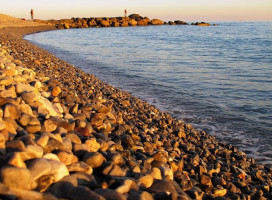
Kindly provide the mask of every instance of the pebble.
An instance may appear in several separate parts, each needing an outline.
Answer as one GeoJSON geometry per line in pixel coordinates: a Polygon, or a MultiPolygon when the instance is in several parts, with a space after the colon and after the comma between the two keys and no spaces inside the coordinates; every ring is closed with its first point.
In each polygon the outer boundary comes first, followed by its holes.
{"type": "Polygon", "coordinates": [[[100,153],[96,152],[89,152],[85,154],[83,158],[83,161],[88,165],[93,168],[96,168],[101,166],[105,160],[104,156],[100,153]]]}
{"type": "Polygon", "coordinates": [[[13,167],[6,167],[1,169],[1,179],[4,185],[5,185],[11,188],[19,188],[28,190],[35,189],[37,185],[29,170],[28,169],[13,167]]]}
{"type": "Polygon", "coordinates": [[[56,97],[57,96],[61,93],[61,88],[59,86],[55,86],[52,91],[52,95],[56,97]]]}
{"type": "Polygon", "coordinates": [[[69,193],[69,195],[68,193],[70,199],[75,200],[91,200],[89,199],[96,200],[107,200],[102,196],[100,195],[95,192],[94,192],[87,187],[83,186],[76,186],[78,187],[74,187],[69,193]]]}
{"type": "Polygon", "coordinates": [[[126,199],[123,195],[116,191],[111,189],[106,189],[98,188],[100,189],[96,189],[95,192],[100,195],[104,197],[105,199],[118,200],[126,200],[126,199]]]}
{"type": "Polygon", "coordinates": [[[32,176],[34,180],[36,180],[45,175],[50,173],[51,169],[51,166],[47,159],[43,158],[36,158],[38,159],[31,160],[27,162],[27,168],[29,169],[30,173],[32,176]]]}

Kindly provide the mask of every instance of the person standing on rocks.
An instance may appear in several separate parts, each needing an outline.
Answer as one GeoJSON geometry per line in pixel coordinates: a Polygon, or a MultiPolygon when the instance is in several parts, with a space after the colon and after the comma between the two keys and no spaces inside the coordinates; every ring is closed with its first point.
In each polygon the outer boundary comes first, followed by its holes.
{"type": "Polygon", "coordinates": [[[125,16],[126,18],[127,16],[127,10],[126,9],[124,10],[125,16]]]}
{"type": "Polygon", "coordinates": [[[31,16],[31,19],[33,22],[34,18],[34,10],[32,8],[30,12],[31,16]]]}

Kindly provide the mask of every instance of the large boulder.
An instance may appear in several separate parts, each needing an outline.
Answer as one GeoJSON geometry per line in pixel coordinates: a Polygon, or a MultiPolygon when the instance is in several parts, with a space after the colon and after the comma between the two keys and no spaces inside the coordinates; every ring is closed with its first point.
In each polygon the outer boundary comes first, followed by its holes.
{"type": "Polygon", "coordinates": [[[144,26],[148,25],[148,20],[144,19],[142,19],[137,22],[138,26],[144,26]]]}
{"type": "Polygon", "coordinates": [[[100,20],[102,21],[98,21],[98,25],[100,25],[102,27],[109,27],[110,25],[109,21],[105,20],[100,20]]]}
{"type": "Polygon", "coordinates": [[[178,20],[174,21],[175,24],[180,25],[187,25],[189,24],[185,22],[180,20],[178,20]]]}
{"type": "Polygon", "coordinates": [[[164,22],[158,19],[155,19],[151,20],[150,24],[153,25],[163,25],[164,23],[164,22]]]}
{"type": "Polygon", "coordinates": [[[111,26],[114,27],[119,27],[120,25],[120,23],[119,22],[115,22],[115,21],[111,23],[111,26]]]}
{"type": "Polygon", "coordinates": [[[190,25],[203,26],[210,26],[211,24],[204,22],[195,22],[197,23],[193,23],[190,25]]]}
{"type": "Polygon", "coordinates": [[[143,19],[143,17],[138,14],[132,14],[128,16],[130,19],[143,19]]]}
{"type": "Polygon", "coordinates": [[[129,22],[128,21],[124,21],[121,23],[121,27],[128,27],[129,26],[129,22]]]}
{"type": "Polygon", "coordinates": [[[137,26],[138,22],[134,19],[130,19],[128,22],[129,26],[137,26]]]}
{"type": "Polygon", "coordinates": [[[96,27],[97,25],[97,23],[95,19],[93,18],[89,20],[88,21],[87,23],[89,27],[96,27]]]}

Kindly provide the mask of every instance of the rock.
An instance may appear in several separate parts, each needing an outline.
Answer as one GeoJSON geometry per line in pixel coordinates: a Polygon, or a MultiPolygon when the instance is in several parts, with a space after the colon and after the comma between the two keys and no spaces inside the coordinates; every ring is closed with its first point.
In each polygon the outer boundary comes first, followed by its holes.
{"type": "Polygon", "coordinates": [[[10,104],[6,104],[4,110],[4,117],[6,118],[10,118],[15,119],[15,120],[20,118],[21,117],[21,113],[19,109],[18,109],[16,105],[10,104]]]}
{"type": "Polygon", "coordinates": [[[93,171],[92,167],[81,161],[80,162],[74,163],[68,166],[67,167],[70,173],[71,172],[84,172],[88,174],[92,174],[93,172],[93,171]]]}
{"type": "Polygon", "coordinates": [[[204,194],[204,192],[199,188],[195,186],[193,188],[185,192],[193,199],[202,199],[204,194]]]}
{"type": "MultiPolygon", "coordinates": [[[[43,97],[41,97],[35,101],[37,101],[37,103],[41,104],[40,107],[46,109],[48,112],[50,116],[56,117],[59,116],[57,117],[62,117],[62,114],[57,112],[53,106],[53,104],[47,99],[43,97]]],[[[24,92],[23,94],[25,94],[24,92]]]]}
{"type": "Polygon", "coordinates": [[[105,200],[105,198],[95,192],[91,191],[88,187],[80,186],[76,186],[78,187],[74,187],[69,193],[69,198],[73,200],[91,200],[89,199],[96,200],[105,200]]]}
{"type": "Polygon", "coordinates": [[[95,152],[88,152],[90,153],[86,153],[83,158],[83,161],[88,165],[93,168],[95,168],[100,167],[103,163],[105,159],[101,153],[95,152]]]}
{"type": "Polygon", "coordinates": [[[52,94],[54,97],[58,96],[61,92],[62,91],[60,87],[59,86],[55,86],[52,90],[52,94]]]}
{"type": "Polygon", "coordinates": [[[95,179],[92,175],[90,175],[80,172],[67,176],[66,176],[50,188],[50,192],[59,198],[69,198],[69,192],[66,191],[71,191],[74,187],[81,186],[85,186],[90,188],[94,188],[97,184],[96,180],[95,179]]]}
{"type": "Polygon", "coordinates": [[[178,20],[177,20],[173,22],[176,24],[179,25],[188,25],[186,22],[178,20]]]}
{"type": "Polygon", "coordinates": [[[120,23],[118,22],[112,22],[111,25],[113,27],[119,27],[120,25],[120,23]]]}
{"type": "Polygon", "coordinates": [[[40,158],[42,157],[44,152],[42,147],[33,145],[27,145],[26,148],[26,152],[32,155],[34,159],[35,158],[40,158]]]}
{"type": "Polygon", "coordinates": [[[14,81],[12,76],[8,75],[8,76],[1,77],[0,80],[0,85],[4,85],[5,86],[11,85],[14,81]]]}
{"type": "Polygon", "coordinates": [[[109,21],[103,20],[99,21],[98,20],[98,24],[102,27],[109,27],[110,25],[109,21]]]}
{"type": "Polygon", "coordinates": [[[21,95],[22,99],[28,104],[38,100],[42,97],[40,95],[33,91],[31,92],[23,92],[21,95]]]}
{"type": "Polygon", "coordinates": [[[55,150],[59,150],[64,151],[69,150],[65,147],[67,146],[64,146],[62,142],[58,141],[57,139],[51,138],[50,138],[47,144],[44,148],[44,152],[47,153],[49,153],[55,150]]]}
{"type": "Polygon", "coordinates": [[[126,172],[121,169],[121,168],[117,165],[112,164],[104,168],[103,173],[104,175],[113,176],[125,176],[126,172]]]}
{"type": "Polygon", "coordinates": [[[98,188],[100,189],[96,189],[94,192],[102,196],[106,199],[115,200],[125,200],[126,198],[121,194],[114,190],[110,189],[106,189],[98,188]]]}
{"type": "Polygon", "coordinates": [[[36,118],[31,115],[27,114],[23,114],[20,119],[19,121],[22,126],[33,125],[40,125],[40,121],[36,118]]]}
{"type": "Polygon", "coordinates": [[[158,19],[155,19],[151,20],[150,24],[151,22],[151,25],[163,25],[164,23],[164,22],[158,19]]]}
{"type": "Polygon", "coordinates": [[[56,200],[58,199],[54,196],[50,194],[46,193],[42,193],[40,192],[27,190],[19,188],[13,188],[9,190],[4,191],[6,192],[0,194],[8,194],[3,197],[8,200],[13,199],[15,200],[15,198],[18,199],[26,199],[45,200],[56,200]]]}
{"type": "Polygon", "coordinates": [[[48,161],[51,166],[51,171],[54,182],[56,182],[60,180],[65,176],[69,175],[69,172],[66,166],[62,163],[58,161],[54,160],[48,160],[48,161]]]}
{"type": "Polygon", "coordinates": [[[160,170],[161,170],[163,176],[169,180],[173,180],[174,178],[173,171],[169,168],[164,166],[160,166],[160,170]]]}
{"type": "Polygon", "coordinates": [[[36,139],[36,143],[42,147],[45,148],[48,143],[49,139],[49,137],[46,133],[42,133],[44,134],[41,134],[39,138],[36,139]]]}
{"type": "Polygon", "coordinates": [[[81,144],[81,140],[76,134],[72,133],[68,133],[67,135],[66,133],[66,137],[68,137],[71,141],[72,143],[77,144],[81,144]]]}
{"type": "Polygon", "coordinates": [[[26,149],[26,151],[22,152],[16,152],[10,157],[8,162],[9,164],[14,166],[19,167],[25,168],[26,166],[24,161],[36,158],[42,157],[43,153],[43,149],[41,147],[32,145],[28,145],[26,149]]]}
{"type": "Polygon", "coordinates": [[[69,165],[74,164],[72,163],[77,163],[78,161],[78,157],[77,157],[74,155],[70,153],[68,153],[64,151],[59,151],[61,152],[57,153],[57,155],[59,158],[60,162],[64,163],[66,166],[69,165]]]}
{"type": "Polygon", "coordinates": [[[141,193],[133,190],[129,192],[129,196],[128,199],[131,200],[154,200],[153,196],[149,193],[145,191],[144,191],[141,193]]]}
{"type": "Polygon", "coordinates": [[[17,133],[16,130],[18,126],[15,120],[11,118],[4,118],[2,121],[2,122],[5,126],[6,127],[5,130],[6,130],[11,134],[15,134],[17,133]]]}
{"type": "Polygon", "coordinates": [[[10,98],[0,97],[0,105],[1,107],[7,104],[15,104],[15,101],[14,100],[10,98]]]}
{"type": "Polygon", "coordinates": [[[49,174],[51,170],[51,166],[47,159],[43,158],[36,158],[38,159],[31,160],[27,162],[27,168],[29,169],[30,173],[32,176],[35,181],[44,175],[49,174]]]}
{"type": "Polygon", "coordinates": [[[34,91],[34,87],[31,86],[27,84],[19,83],[20,84],[16,84],[15,90],[17,94],[20,94],[26,92],[33,92],[34,91]]]}
{"type": "Polygon", "coordinates": [[[209,186],[212,186],[212,181],[210,177],[208,175],[202,174],[200,178],[200,180],[201,184],[209,186]]]}
{"type": "Polygon", "coordinates": [[[100,149],[100,145],[96,140],[96,138],[90,138],[86,140],[85,143],[89,148],[89,152],[96,152],[100,149]]]}
{"type": "Polygon", "coordinates": [[[149,175],[145,175],[145,176],[140,177],[137,182],[139,186],[146,189],[147,188],[151,187],[151,184],[152,186],[154,180],[153,176],[149,175]]]}
{"type": "Polygon", "coordinates": [[[60,162],[60,161],[57,155],[52,153],[47,153],[42,157],[49,160],[54,160],[60,162]]]}
{"type": "Polygon", "coordinates": [[[126,147],[130,148],[134,146],[134,142],[132,138],[130,137],[132,136],[127,135],[123,135],[122,138],[122,145],[126,147]]]}
{"type": "Polygon", "coordinates": [[[219,189],[215,189],[213,192],[214,196],[217,197],[222,197],[226,195],[227,194],[227,190],[224,188],[217,188],[219,189]]]}
{"type": "Polygon", "coordinates": [[[88,146],[85,144],[74,144],[73,147],[73,151],[75,155],[79,157],[83,157],[83,156],[90,151],[87,150],[89,150],[88,146]]]}
{"type": "Polygon", "coordinates": [[[107,156],[107,160],[111,161],[112,163],[113,164],[121,166],[124,164],[125,164],[125,162],[121,154],[117,152],[111,151],[113,152],[109,152],[107,156]]]}
{"type": "Polygon", "coordinates": [[[26,131],[30,134],[36,133],[41,131],[41,126],[39,125],[27,125],[25,128],[26,131]]]}
{"type": "Polygon", "coordinates": [[[124,21],[121,23],[121,27],[128,27],[129,26],[129,22],[128,21],[124,21]]]}
{"type": "Polygon", "coordinates": [[[25,145],[22,141],[18,140],[13,140],[11,141],[7,141],[6,144],[6,150],[7,152],[11,152],[22,151],[20,152],[26,151],[25,145]]]}
{"type": "Polygon", "coordinates": [[[91,135],[89,129],[84,127],[85,128],[79,127],[75,127],[74,131],[75,129],[75,131],[78,135],[87,137],[91,135]]]}
{"type": "Polygon", "coordinates": [[[14,76],[18,75],[18,71],[14,68],[12,69],[4,69],[2,72],[3,75],[8,76],[14,76]]]}
{"type": "Polygon", "coordinates": [[[28,169],[13,167],[6,167],[1,169],[1,179],[3,183],[7,186],[11,188],[18,188],[30,190],[36,188],[37,185],[28,169]]]}
{"type": "Polygon", "coordinates": [[[210,26],[211,24],[204,22],[195,22],[197,23],[192,23],[191,25],[204,26],[210,26]]]}
{"type": "Polygon", "coordinates": [[[174,187],[169,181],[163,180],[155,180],[151,187],[150,187],[146,190],[151,193],[152,195],[152,193],[156,194],[158,193],[162,193],[167,196],[170,195],[171,195],[173,199],[176,199],[178,195],[174,187]]]}
{"type": "Polygon", "coordinates": [[[50,119],[46,120],[45,120],[43,125],[42,128],[42,132],[50,133],[56,130],[57,126],[57,124],[54,120],[50,119]]]}
{"type": "Polygon", "coordinates": [[[137,192],[139,188],[138,187],[138,186],[134,180],[127,178],[123,179],[121,179],[117,180],[118,183],[118,181],[122,182],[120,186],[115,189],[116,192],[117,190],[117,192],[122,194],[127,193],[131,190],[136,190],[137,192]]]}
{"type": "Polygon", "coordinates": [[[128,22],[129,26],[137,26],[138,22],[136,20],[132,19],[131,18],[128,22]]]}
{"type": "Polygon", "coordinates": [[[0,155],[5,153],[6,151],[6,147],[5,142],[6,144],[6,139],[4,135],[4,133],[3,135],[0,131],[0,155]]]}
{"type": "Polygon", "coordinates": [[[0,91],[0,97],[11,98],[16,98],[17,96],[16,91],[15,93],[15,88],[13,87],[11,87],[5,90],[0,91]]]}
{"type": "Polygon", "coordinates": [[[145,19],[141,19],[137,22],[138,26],[147,26],[148,25],[148,21],[145,19]]]}
{"type": "Polygon", "coordinates": [[[153,176],[154,179],[158,179],[161,180],[162,179],[161,170],[159,168],[155,167],[153,167],[151,172],[150,175],[153,176]]]}

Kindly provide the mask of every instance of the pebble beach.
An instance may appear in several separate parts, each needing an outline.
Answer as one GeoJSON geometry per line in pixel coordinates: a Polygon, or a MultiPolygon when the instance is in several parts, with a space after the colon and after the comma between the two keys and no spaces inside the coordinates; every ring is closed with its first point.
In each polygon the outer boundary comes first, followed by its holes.
{"type": "Polygon", "coordinates": [[[22,39],[23,35],[56,29],[55,27],[31,22],[25,22],[8,17],[1,17],[0,24],[0,134],[0,199],[26,199],[49,200],[58,199],[81,200],[94,199],[121,200],[125,199],[134,200],[153,200],[165,199],[176,200],[205,199],[209,200],[218,199],[253,200],[272,199],[272,169],[266,165],[257,164],[253,158],[249,158],[246,154],[233,146],[222,142],[205,132],[194,129],[191,125],[178,120],[143,101],[100,80],[92,74],[88,74],[63,61],[46,51],[22,39]],[[12,28],[7,25],[12,20],[12,28]]]}

